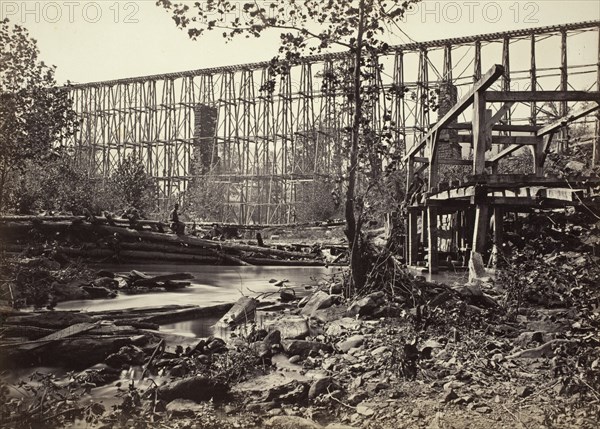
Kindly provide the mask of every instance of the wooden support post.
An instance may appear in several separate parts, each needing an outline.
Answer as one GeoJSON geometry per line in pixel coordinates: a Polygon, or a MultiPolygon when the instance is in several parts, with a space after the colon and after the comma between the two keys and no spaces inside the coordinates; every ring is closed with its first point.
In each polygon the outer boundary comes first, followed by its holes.
{"type": "Polygon", "coordinates": [[[418,216],[417,211],[409,210],[408,215],[408,244],[407,242],[408,253],[407,257],[408,265],[416,265],[418,260],[418,247],[419,241],[418,228],[418,216]]]}
{"type": "Polygon", "coordinates": [[[495,244],[497,254],[499,255],[503,253],[504,229],[504,208],[500,206],[494,206],[493,212],[494,214],[494,246],[495,244]]]}
{"type": "MultiPolygon", "coordinates": [[[[568,91],[568,72],[567,49],[567,35],[564,29],[561,32],[561,64],[560,71],[561,69],[560,91],[568,91]]],[[[567,149],[569,144],[568,139],[568,128],[562,128],[560,132],[560,136],[561,152],[567,149]]],[[[561,101],[559,107],[559,113],[560,117],[564,117],[567,113],[567,107],[568,109],[567,101],[561,101]]]]}
{"type": "Polygon", "coordinates": [[[488,221],[489,207],[487,203],[482,202],[476,205],[475,222],[473,238],[473,251],[478,253],[483,254],[485,249],[487,237],[488,225],[488,221]]]}
{"type": "MultiPolygon", "coordinates": [[[[537,84],[536,61],[536,54],[535,50],[536,46],[536,39],[535,34],[531,34],[530,45],[530,90],[534,92],[537,91],[537,84]]],[[[530,106],[530,125],[537,125],[537,106],[535,102],[532,102],[530,106]]]]}
{"type": "Polygon", "coordinates": [[[435,206],[430,206],[427,208],[428,232],[428,236],[429,240],[428,247],[428,257],[429,273],[434,274],[438,272],[439,265],[438,256],[438,208],[435,206]]]}
{"type": "Polygon", "coordinates": [[[427,214],[427,210],[423,208],[421,216],[421,227],[422,225],[421,232],[421,243],[425,246],[427,245],[428,239],[428,235],[427,231],[428,229],[427,214]]]}
{"type": "Polygon", "coordinates": [[[544,177],[543,168],[545,160],[545,144],[544,139],[540,139],[536,145],[532,146],[533,158],[533,173],[538,177],[544,177]]]}
{"type": "Polygon", "coordinates": [[[473,139],[474,145],[473,168],[473,174],[480,174],[484,173],[485,167],[486,135],[486,108],[485,94],[483,91],[479,91],[474,94],[473,113],[473,139]]]}
{"type": "MultiPolygon", "coordinates": [[[[595,132],[596,137],[593,142],[593,147],[592,164],[594,167],[600,164],[600,109],[596,115],[596,134],[595,132]]],[[[598,57],[597,66],[597,77],[596,90],[600,92],[600,25],[597,30],[598,32],[598,50],[597,59],[598,57]]]]}

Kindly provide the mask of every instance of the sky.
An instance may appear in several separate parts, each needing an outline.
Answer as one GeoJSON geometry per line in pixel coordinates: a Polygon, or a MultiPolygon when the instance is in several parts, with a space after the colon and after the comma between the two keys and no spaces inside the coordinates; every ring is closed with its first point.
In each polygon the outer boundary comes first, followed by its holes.
{"type": "MultiPolygon", "coordinates": [[[[155,5],[155,0],[60,0],[52,1],[30,0],[0,0],[0,19],[8,18],[11,22],[24,26],[38,42],[42,60],[57,67],[56,76],[58,83],[83,83],[269,60],[275,55],[278,47],[278,35],[274,33],[258,38],[247,39],[241,38],[227,44],[219,32],[209,33],[196,41],[190,40],[186,33],[176,27],[169,12],[155,5]]],[[[571,1],[556,0],[520,1],[515,0],[477,1],[445,1],[425,0],[413,8],[399,24],[403,34],[398,30],[389,37],[389,44],[399,44],[411,41],[423,41],[573,22],[600,20],[600,0],[571,1]]]]}

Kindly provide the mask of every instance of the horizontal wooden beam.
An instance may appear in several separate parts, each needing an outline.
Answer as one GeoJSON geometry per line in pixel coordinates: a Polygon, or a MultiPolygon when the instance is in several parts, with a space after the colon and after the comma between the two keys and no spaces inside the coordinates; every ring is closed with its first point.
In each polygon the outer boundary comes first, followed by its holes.
{"type": "MultiPolygon", "coordinates": [[[[539,143],[540,137],[532,136],[505,136],[494,135],[492,138],[492,144],[507,145],[511,144],[526,145],[535,145],[539,143]]],[[[472,143],[473,139],[473,135],[469,134],[459,134],[458,139],[460,143],[472,143]]]]}
{"type": "Polygon", "coordinates": [[[537,132],[537,136],[542,136],[553,132],[565,126],[570,123],[587,115],[599,109],[600,105],[597,103],[593,103],[592,105],[581,108],[544,126],[539,130],[537,132]]]}
{"type": "Polygon", "coordinates": [[[486,102],[541,102],[564,101],[600,101],[600,92],[596,91],[512,91],[486,91],[486,102]]]}
{"type": "MultiPolygon", "coordinates": [[[[405,158],[407,160],[414,155],[425,146],[427,141],[439,130],[443,128],[453,121],[473,103],[474,94],[479,91],[484,91],[492,85],[504,72],[504,68],[500,65],[496,64],[477,82],[473,86],[471,90],[440,119],[416,145],[411,148],[405,158]]],[[[432,152],[435,152],[435,148],[432,148],[432,152]]]]}
{"type": "MultiPolygon", "coordinates": [[[[472,161],[467,159],[454,159],[442,158],[438,158],[437,160],[438,164],[453,165],[465,165],[470,166],[472,163],[472,161]]],[[[423,163],[429,163],[429,158],[425,157],[415,157],[412,159],[416,162],[423,163]]]]}
{"type": "MultiPolygon", "coordinates": [[[[492,131],[502,131],[521,132],[534,133],[538,131],[542,126],[523,125],[497,124],[492,126],[492,131]]],[[[472,123],[455,123],[453,124],[449,124],[445,127],[446,129],[461,130],[472,130],[472,123]]]]}

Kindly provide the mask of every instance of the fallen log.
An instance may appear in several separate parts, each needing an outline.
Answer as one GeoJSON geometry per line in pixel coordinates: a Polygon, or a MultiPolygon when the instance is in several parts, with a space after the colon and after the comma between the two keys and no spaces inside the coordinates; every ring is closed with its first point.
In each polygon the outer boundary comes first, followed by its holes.
{"type": "MultiPolygon", "coordinates": [[[[81,323],[73,325],[69,327],[53,333],[42,338],[27,343],[23,343],[16,345],[21,351],[29,351],[55,341],[59,341],[91,330],[99,326],[100,322],[96,322],[92,323],[81,323]]],[[[5,346],[5,344],[0,344],[0,347],[5,346]]],[[[16,346],[12,344],[9,346],[13,347],[16,346]]]]}
{"type": "Polygon", "coordinates": [[[46,223],[30,225],[24,225],[12,222],[5,222],[1,229],[19,229],[26,233],[33,228],[42,232],[45,231],[49,233],[64,232],[82,232],[93,233],[106,236],[114,236],[115,233],[122,239],[132,239],[132,241],[140,242],[147,241],[185,245],[210,249],[216,249],[223,252],[250,252],[290,259],[298,258],[303,259],[316,259],[315,255],[299,252],[295,252],[251,245],[239,243],[221,242],[197,238],[190,236],[186,236],[146,231],[141,231],[105,225],[78,224],[58,223],[46,223]]]}

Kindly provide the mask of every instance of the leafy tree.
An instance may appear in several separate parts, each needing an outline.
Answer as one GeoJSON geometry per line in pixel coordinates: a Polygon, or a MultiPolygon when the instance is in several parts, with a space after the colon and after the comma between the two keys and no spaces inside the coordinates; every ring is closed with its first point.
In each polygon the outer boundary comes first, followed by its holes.
{"type": "Polygon", "coordinates": [[[29,160],[38,159],[49,151],[55,143],[61,141],[73,133],[76,125],[76,118],[66,89],[57,87],[54,76],[55,68],[48,66],[39,60],[39,52],[36,41],[30,37],[26,29],[17,25],[10,25],[8,18],[0,21],[0,210],[4,209],[7,184],[13,175],[23,170],[29,160]]]}
{"type": "Polygon", "coordinates": [[[140,160],[131,155],[123,159],[117,169],[111,176],[110,181],[114,190],[114,195],[121,200],[124,205],[135,208],[144,213],[150,213],[156,210],[155,199],[158,189],[156,180],[147,173],[143,164],[140,160]]]}
{"type": "Polygon", "coordinates": [[[372,176],[378,172],[371,155],[382,151],[381,136],[376,136],[369,118],[369,101],[375,96],[372,91],[380,89],[362,82],[369,82],[374,67],[381,67],[376,60],[377,55],[389,48],[384,38],[388,29],[396,26],[413,0],[339,0],[317,1],[274,0],[267,2],[254,2],[240,3],[227,0],[208,0],[194,3],[191,7],[185,4],[175,4],[168,0],[158,0],[157,4],[171,11],[176,25],[186,30],[193,40],[210,30],[222,31],[223,37],[228,41],[238,36],[259,37],[266,31],[275,30],[280,32],[281,42],[278,56],[272,63],[274,71],[284,73],[305,54],[326,52],[336,48],[348,51],[350,62],[350,89],[347,93],[348,100],[353,107],[352,123],[349,132],[349,155],[345,204],[346,234],[351,252],[351,264],[354,286],[359,289],[365,284],[368,268],[364,262],[365,243],[361,231],[364,220],[363,212],[364,206],[357,194],[358,173],[362,166],[367,166],[372,176]]]}

